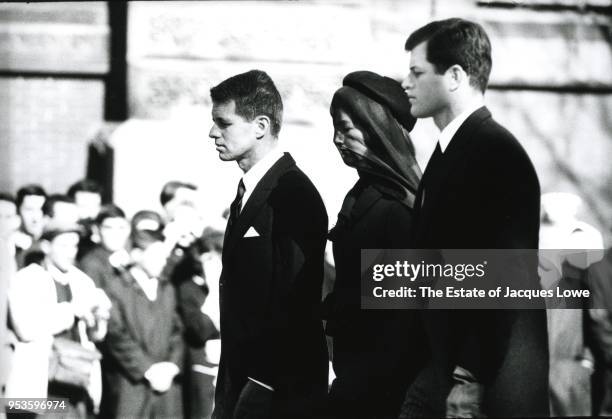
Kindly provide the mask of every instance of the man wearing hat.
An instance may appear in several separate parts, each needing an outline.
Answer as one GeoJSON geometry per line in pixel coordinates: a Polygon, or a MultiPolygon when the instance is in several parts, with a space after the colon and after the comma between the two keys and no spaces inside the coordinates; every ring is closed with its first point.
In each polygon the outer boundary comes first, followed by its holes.
{"type": "Polygon", "coordinates": [[[101,382],[99,374],[87,389],[56,383],[48,375],[51,346],[54,337],[60,336],[91,347],[91,341],[98,341],[104,338],[111,305],[110,301],[104,292],[95,286],[90,278],[74,266],[79,240],[79,226],[75,224],[63,224],[52,222],[46,225],[39,243],[45,259],[39,264],[32,264],[20,270],[12,281],[9,293],[9,301],[11,325],[19,340],[16,344],[12,371],[8,381],[6,397],[24,398],[29,397],[44,398],[51,396],[70,398],[70,413],[83,417],[86,399],[90,395],[95,405],[99,403],[101,394],[101,382]]]}
{"type": "MultiPolygon", "coordinates": [[[[423,175],[415,200],[415,222],[411,246],[416,249],[538,249],[540,191],[537,174],[526,152],[513,135],[495,121],[483,103],[491,66],[491,44],[481,25],[461,19],[455,18],[430,23],[410,34],[405,49],[411,52],[410,72],[402,84],[411,102],[411,114],[418,118],[432,117],[440,132],[437,145],[423,175]]],[[[409,391],[402,417],[443,416],[548,416],[548,353],[546,332],[546,314],[544,310],[428,310],[422,314],[431,350],[431,358],[409,391]]],[[[533,263],[517,264],[514,279],[538,287],[537,258],[533,263]]]]}
{"type": "Polygon", "coordinates": [[[253,70],[230,78],[211,89],[213,126],[208,135],[213,139],[221,161],[235,161],[244,173],[238,185],[236,197],[231,206],[223,249],[223,268],[220,280],[220,294],[222,349],[216,395],[215,418],[315,418],[315,411],[323,402],[327,391],[328,363],[326,344],[318,309],[320,304],[323,275],[323,260],[327,229],[327,215],[319,193],[290,155],[279,150],[278,137],[282,120],[282,100],[272,80],[263,71],[253,70]]]}

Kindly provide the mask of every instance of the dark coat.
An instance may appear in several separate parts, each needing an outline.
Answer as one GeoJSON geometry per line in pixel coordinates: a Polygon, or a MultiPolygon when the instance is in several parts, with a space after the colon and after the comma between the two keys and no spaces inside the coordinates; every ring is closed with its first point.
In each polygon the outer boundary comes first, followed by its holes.
{"type": "Polygon", "coordinates": [[[222,350],[216,398],[216,417],[231,418],[239,395],[249,377],[274,387],[273,408],[281,418],[312,417],[312,410],[324,399],[327,390],[328,360],[325,339],[319,313],[323,275],[323,260],[327,229],[327,215],[319,193],[304,173],[298,168],[290,155],[286,153],[269,170],[257,185],[230,231],[226,232],[223,254],[223,269],[220,280],[220,294],[222,350]],[[243,237],[252,226],[258,233],[259,237],[243,237]]]}
{"type": "Polygon", "coordinates": [[[325,303],[327,323],[326,332],[333,337],[333,364],[336,377],[330,392],[330,408],[334,417],[359,418],[396,418],[407,389],[423,362],[424,336],[417,331],[418,323],[417,311],[411,310],[360,310],[361,271],[361,249],[401,249],[409,247],[409,235],[412,225],[412,210],[394,198],[385,195],[366,181],[360,180],[348,194],[355,196],[355,202],[345,223],[340,216],[337,226],[330,232],[336,267],[336,280],[333,291],[326,299],[325,303]]]}
{"type": "Polygon", "coordinates": [[[175,383],[166,393],[160,394],[154,392],[144,378],[144,374],[153,363],[166,361],[174,363],[181,369],[184,350],[181,321],[176,311],[176,297],[174,288],[168,281],[159,281],[156,301],[150,301],[129,273],[125,273],[120,280],[108,284],[107,292],[113,304],[104,349],[105,355],[110,358],[107,364],[111,371],[111,382],[116,390],[115,395],[116,399],[108,402],[111,407],[107,414],[113,417],[147,417],[154,415],[161,417],[182,417],[182,407],[180,390],[175,377],[175,383]]]}
{"type": "MultiPolygon", "coordinates": [[[[537,175],[527,154],[512,134],[493,120],[489,111],[484,107],[474,112],[461,126],[444,153],[437,147],[429,162],[417,192],[412,247],[416,249],[538,249],[540,188],[537,175]]],[[[409,412],[405,416],[424,414],[436,416],[444,415],[446,398],[450,390],[452,370],[458,365],[468,369],[485,388],[483,411],[489,416],[544,416],[548,414],[548,354],[545,310],[503,310],[483,312],[479,310],[429,310],[422,314],[432,350],[432,361],[422,372],[408,394],[408,398],[419,398],[426,407],[424,412],[409,412]]],[[[537,283],[537,258],[519,275],[537,283]]]]}
{"type": "Polygon", "coordinates": [[[107,289],[107,282],[111,282],[119,277],[118,271],[113,267],[109,261],[109,259],[111,252],[101,246],[96,246],[81,259],[79,263],[79,268],[89,276],[94,282],[98,288],[107,289]]]}

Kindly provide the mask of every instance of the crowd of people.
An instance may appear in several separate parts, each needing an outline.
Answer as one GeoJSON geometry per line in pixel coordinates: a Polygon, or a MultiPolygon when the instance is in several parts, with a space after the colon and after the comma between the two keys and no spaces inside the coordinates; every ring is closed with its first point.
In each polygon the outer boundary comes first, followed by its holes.
{"type": "Polygon", "coordinates": [[[562,280],[592,289],[596,304],[582,307],[518,310],[362,310],[362,249],[480,249],[603,248],[600,234],[578,219],[556,216],[548,197],[541,199],[537,174],[526,152],[511,133],[493,120],[483,101],[491,66],[491,44],[482,26],[460,18],[429,23],[409,36],[405,49],[411,53],[410,73],[402,83],[366,70],[348,74],[330,100],[333,141],[345,164],[357,171],[359,178],[345,198],[333,228],[328,231],[328,214],[317,190],[290,155],[277,147],[283,112],[282,98],[269,75],[257,69],[230,77],[211,89],[213,123],[209,135],[222,161],[236,162],[244,174],[224,220],[206,224],[199,215],[196,186],[180,181],[167,182],[159,195],[164,214],[142,209],[129,218],[116,204],[103,204],[100,186],[89,180],[78,181],[64,195],[47,193],[40,185],[25,185],[13,195],[0,193],[0,237],[9,245],[16,270],[8,289],[11,362],[4,397],[61,397],[75,417],[176,417],[234,419],[477,417],[535,417],[612,413],[610,282],[612,261],[610,253],[588,260],[566,256],[547,264],[512,267],[518,282],[540,272],[539,286],[548,288],[562,280]],[[409,133],[419,118],[432,118],[441,132],[435,150],[424,172],[418,166],[409,133]],[[327,240],[333,244],[333,261],[324,257],[327,240]]]}
{"type": "Polygon", "coordinates": [[[5,397],[67,398],[70,402],[69,413],[81,417],[94,412],[103,417],[207,417],[212,410],[213,384],[219,359],[219,313],[216,283],[205,278],[218,278],[224,226],[206,226],[197,212],[196,186],[175,180],[167,183],[159,195],[164,214],[148,210],[137,211],[130,220],[116,204],[102,204],[102,188],[92,180],[82,180],[72,185],[66,194],[49,194],[39,185],[27,185],[19,189],[14,197],[6,193],[0,194],[0,208],[4,236],[10,244],[17,270],[9,290],[9,323],[12,334],[9,343],[10,371],[6,382],[5,397]],[[67,339],[89,350],[88,361],[76,366],[73,359],[86,357],[87,353],[75,354],[61,346],[67,339]]]}

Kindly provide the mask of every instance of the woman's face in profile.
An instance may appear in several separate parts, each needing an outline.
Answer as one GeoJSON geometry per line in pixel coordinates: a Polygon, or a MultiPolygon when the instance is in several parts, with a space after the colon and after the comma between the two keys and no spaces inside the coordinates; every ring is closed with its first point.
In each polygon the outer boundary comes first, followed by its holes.
{"type": "Polygon", "coordinates": [[[354,167],[356,164],[367,151],[365,144],[365,134],[354,122],[347,112],[340,108],[336,108],[332,113],[334,132],[333,141],[346,165],[354,167]]]}

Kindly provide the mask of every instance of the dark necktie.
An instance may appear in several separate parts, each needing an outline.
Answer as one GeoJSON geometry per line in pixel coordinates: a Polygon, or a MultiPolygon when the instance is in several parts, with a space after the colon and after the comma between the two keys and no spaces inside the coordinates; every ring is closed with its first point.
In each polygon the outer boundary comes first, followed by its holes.
{"type": "Polygon", "coordinates": [[[242,206],[242,200],[246,189],[242,178],[239,182],[236,196],[230,207],[230,215],[228,223],[228,230],[232,228],[236,221],[240,213],[242,206]]]}
{"type": "MultiPolygon", "coordinates": [[[[423,182],[425,177],[428,170],[432,171],[433,167],[436,166],[443,155],[439,141],[438,141],[435,149],[428,163],[424,174],[421,180],[423,182]]],[[[421,199],[419,205],[419,209],[422,209],[424,205],[426,196],[426,191],[427,183],[423,183],[423,186],[421,195],[421,199]]]]}

